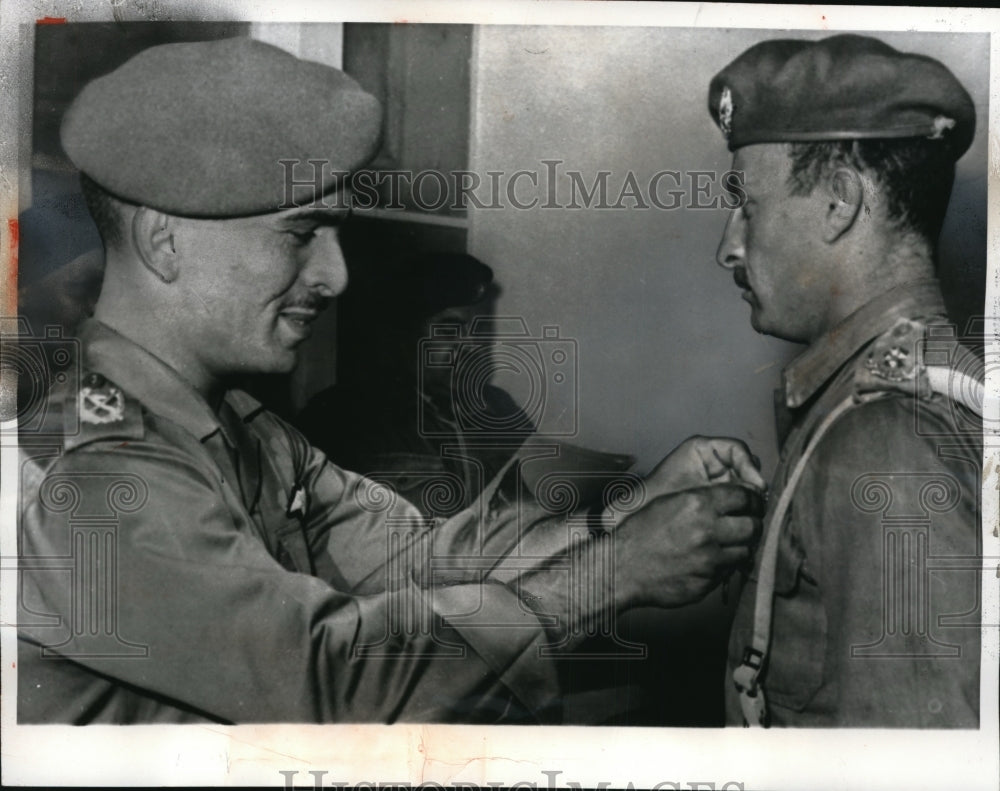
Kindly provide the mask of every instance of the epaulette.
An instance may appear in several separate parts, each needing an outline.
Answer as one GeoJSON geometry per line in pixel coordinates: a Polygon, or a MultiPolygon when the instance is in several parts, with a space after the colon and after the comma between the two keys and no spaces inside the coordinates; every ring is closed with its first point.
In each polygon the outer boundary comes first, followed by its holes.
{"type": "Polygon", "coordinates": [[[874,340],[855,363],[853,388],[860,401],[876,393],[898,391],[923,399],[930,399],[935,393],[957,402],[981,416],[985,394],[981,368],[977,358],[959,344],[950,325],[936,325],[902,318],[888,331],[874,340]]]}
{"type": "Polygon", "coordinates": [[[67,391],[63,414],[65,422],[64,447],[66,452],[96,441],[119,439],[125,441],[143,438],[145,432],[141,404],[136,400],[127,396],[123,390],[100,373],[90,372],[83,375],[79,389],[67,391]]]}

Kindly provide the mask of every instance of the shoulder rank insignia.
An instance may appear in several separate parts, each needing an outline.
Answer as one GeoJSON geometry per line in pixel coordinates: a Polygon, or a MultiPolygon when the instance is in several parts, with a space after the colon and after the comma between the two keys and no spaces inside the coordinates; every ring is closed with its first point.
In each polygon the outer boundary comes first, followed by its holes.
{"type": "Polygon", "coordinates": [[[70,451],[93,442],[109,440],[137,440],[144,437],[145,427],[142,405],[101,373],[89,372],[83,376],[78,389],[68,389],[65,395],[63,411],[65,423],[63,441],[65,450],[70,451]]]}
{"type": "Polygon", "coordinates": [[[900,385],[911,382],[915,391],[918,384],[918,378],[921,372],[917,361],[918,351],[917,346],[924,336],[924,326],[903,318],[888,332],[877,338],[864,360],[864,369],[873,380],[900,385]]]}
{"type": "MultiPolygon", "coordinates": [[[[877,338],[855,368],[854,379],[856,393],[861,396],[882,391],[899,391],[924,399],[938,394],[959,402],[977,414],[982,414],[984,393],[984,387],[979,378],[956,367],[955,354],[928,354],[928,326],[920,322],[901,318],[890,330],[877,338]]],[[[952,336],[947,345],[953,352],[961,347],[952,336]]]]}
{"type": "Polygon", "coordinates": [[[101,374],[91,373],[84,378],[78,397],[79,418],[82,423],[101,425],[123,421],[125,412],[125,400],[121,390],[106,380],[101,374]]]}

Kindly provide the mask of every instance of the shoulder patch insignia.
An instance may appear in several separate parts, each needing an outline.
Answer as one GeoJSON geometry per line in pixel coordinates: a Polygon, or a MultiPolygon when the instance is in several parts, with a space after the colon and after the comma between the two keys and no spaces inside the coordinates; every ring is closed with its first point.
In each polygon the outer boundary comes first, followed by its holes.
{"type": "MultiPolygon", "coordinates": [[[[984,394],[983,382],[977,377],[957,368],[951,355],[944,355],[947,359],[938,360],[941,354],[928,354],[928,324],[901,318],[892,328],[874,341],[855,367],[854,380],[856,398],[863,399],[866,394],[889,391],[901,392],[920,398],[927,399],[936,394],[960,403],[982,416],[984,394]]],[[[959,347],[953,338],[949,345],[953,350],[959,347]]]]}
{"type": "Polygon", "coordinates": [[[86,376],[79,392],[78,401],[79,416],[82,423],[86,423],[99,425],[118,422],[124,420],[125,408],[125,401],[122,390],[109,382],[100,374],[93,373],[86,376]]]}
{"type": "Polygon", "coordinates": [[[68,425],[64,440],[64,447],[69,450],[97,441],[119,438],[123,440],[140,439],[144,436],[145,430],[141,405],[127,395],[123,390],[100,373],[91,372],[85,374],[76,393],[67,393],[65,412],[72,411],[78,420],[75,431],[68,425]]]}
{"type": "Polygon", "coordinates": [[[917,345],[924,336],[924,326],[905,319],[899,322],[887,333],[876,339],[865,360],[864,367],[872,378],[892,383],[915,382],[919,372],[917,364],[917,345]]]}

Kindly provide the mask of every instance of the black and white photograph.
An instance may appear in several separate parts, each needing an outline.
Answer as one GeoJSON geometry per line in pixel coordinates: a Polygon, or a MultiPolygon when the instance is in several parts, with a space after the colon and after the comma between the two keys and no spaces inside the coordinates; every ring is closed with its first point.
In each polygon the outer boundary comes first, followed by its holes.
{"type": "Polygon", "coordinates": [[[0,411],[4,785],[261,785],[284,788],[432,787],[839,788],[998,787],[999,459],[996,214],[996,11],[610,2],[237,4],[125,0],[86,8],[42,1],[2,9],[0,411]]]}

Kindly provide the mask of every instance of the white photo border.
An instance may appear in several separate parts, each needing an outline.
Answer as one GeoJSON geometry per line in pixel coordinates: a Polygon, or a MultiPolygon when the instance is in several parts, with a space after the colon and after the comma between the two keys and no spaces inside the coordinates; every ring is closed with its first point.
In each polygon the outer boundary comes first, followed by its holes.
{"type": "MultiPolygon", "coordinates": [[[[284,785],[290,771],[296,785],[424,783],[434,786],[534,783],[539,788],[609,784],[613,787],[879,789],[997,788],[998,778],[998,637],[996,627],[983,631],[980,731],[751,730],[411,725],[152,726],[118,727],[20,726],[15,723],[16,699],[15,574],[8,561],[16,555],[17,454],[5,445],[0,462],[0,520],[4,562],[0,593],[2,662],[3,785],[284,785]]],[[[135,0],[86,6],[78,2],[32,0],[0,5],[0,207],[4,218],[17,218],[19,185],[28,176],[30,156],[22,130],[30,129],[33,25],[43,17],[66,17],[70,21],[139,21],[372,22],[764,28],[779,30],[879,31],[904,30],[995,33],[1000,27],[1000,11],[983,9],[905,8],[850,6],[751,6],[732,4],[494,0],[483,2],[254,2],[135,0]]],[[[1000,75],[1000,37],[992,34],[990,76],[987,316],[1000,316],[1000,75]]],[[[984,623],[1000,623],[1000,587],[997,583],[998,542],[992,531],[1000,511],[1000,438],[987,436],[982,497],[984,556],[984,623]]],[[[0,230],[0,258],[5,268],[0,284],[0,304],[10,316],[16,308],[16,288],[9,269],[15,253],[6,220],[0,230]]],[[[1000,371],[988,370],[986,408],[994,424],[1000,412],[1000,371]]],[[[997,326],[989,325],[987,354],[998,355],[997,326]]]]}

